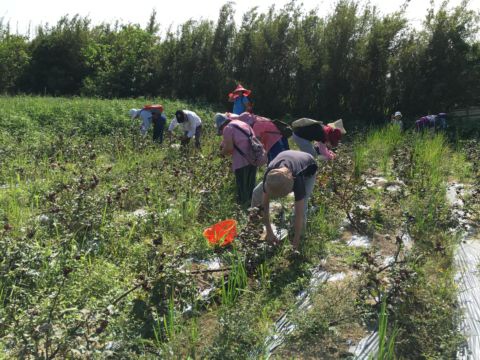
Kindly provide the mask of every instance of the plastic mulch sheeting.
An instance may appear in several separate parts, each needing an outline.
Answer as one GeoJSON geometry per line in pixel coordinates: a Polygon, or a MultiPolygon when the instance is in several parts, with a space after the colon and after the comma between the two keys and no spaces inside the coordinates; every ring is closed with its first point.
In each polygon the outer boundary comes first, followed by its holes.
{"type": "MultiPolygon", "coordinates": [[[[272,334],[265,340],[265,351],[264,358],[269,359],[275,349],[276,349],[285,342],[286,336],[295,329],[295,325],[288,319],[288,313],[284,313],[276,322],[272,334]]],[[[297,301],[291,311],[302,311],[308,309],[311,305],[311,293],[317,289],[322,284],[329,280],[332,275],[318,268],[313,270],[309,285],[306,290],[302,291],[297,297],[297,301]]]]}
{"type": "Polygon", "coordinates": [[[354,354],[356,360],[367,360],[375,358],[376,352],[377,352],[379,343],[378,332],[374,331],[364,338],[354,347],[350,349],[350,352],[354,354]]]}
{"type": "Polygon", "coordinates": [[[459,305],[464,311],[464,317],[460,326],[460,330],[466,337],[466,344],[457,354],[457,359],[480,359],[480,275],[479,271],[480,257],[480,239],[467,238],[460,245],[455,254],[455,264],[457,269],[456,280],[458,287],[458,299],[459,305]]]}
{"type": "Polygon", "coordinates": [[[480,263],[480,239],[474,236],[469,223],[469,219],[463,210],[463,201],[461,197],[465,192],[463,184],[453,183],[448,186],[447,191],[447,198],[453,208],[453,214],[466,231],[464,233],[462,241],[456,250],[454,257],[456,271],[455,281],[458,286],[458,293],[457,297],[459,306],[464,311],[462,320],[459,331],[466,337],[466,342],[462,348],[457,352],[457,359],[464,360],[471,360],[480,359],[480,273],[479,269],[480,263]]]}

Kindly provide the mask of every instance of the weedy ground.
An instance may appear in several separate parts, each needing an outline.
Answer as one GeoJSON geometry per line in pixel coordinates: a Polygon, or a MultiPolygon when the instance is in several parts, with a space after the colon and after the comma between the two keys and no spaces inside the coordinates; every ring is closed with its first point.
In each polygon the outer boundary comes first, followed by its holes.
{"type": "MultiPolygon", "coordinates": [[[[285,312],[293,312],[291,318],[296,327],[272,356],[279,358],[349,358],[350,344],[359,340],[369,327],[374,327],[383,300],[389,313],[388,337],[395,328],[395,352],[400,358],[450,358],[462,340],[455,327],[461,315],[455,304],[452,257],[458,238],[445,197],[446,182],[455,178],[478,189],[478,144],[470,143],[456,151],[442,134],[410,134],[389,127],[349,137],[339,149],[336,162],[321,165],[312,202],[316,209],[311,214],[299,256],[292,252],[288,242],[274,248],[259,240],[263,229],[255,212],[248,213],[234,204],[234,180],[228,159],[219,157],[219,141],[211,121],[214,111],[207,106],[153,98],[164,105],[169,121],[177,109],[187,108],[196,111],[204,121],[204,136],[201,152],[191,147],[179,149],[138,136],[139,123],[130,121],[127,109],[142,106],[146,100],[109,100],[15,97],[1,97],[0,103],[4,113],[0,126],[0,349],[6,358],[200,358],[223,359],[256,358],[266,357],[264,345],[276,319],[285,312]],[[233,217],[239,224],[239,236],[232,247],[210,248],[202,235],[203,230],[217,221],[233,217]],[[332,274],[344,273],[343,281],[324,283],[312,293],[312,306],[304,312],[294,312],[297,293],[307,288],[313,269],[319,267],[332,274]],[[370,237],[373,243],[368,249],[347,246],[353,233],[370,237]],[[214,260],[221,265],[209,269],[207,260],[214,260]],[[403,243],[406,234],[412,238],[410,247],[403,243]]],[[[275,220],[278,227],[288,223],[290,206],[285,200],[275,220]]],[[[471,212],[478,215],[478,206],[472,191],[471,212]]]]}

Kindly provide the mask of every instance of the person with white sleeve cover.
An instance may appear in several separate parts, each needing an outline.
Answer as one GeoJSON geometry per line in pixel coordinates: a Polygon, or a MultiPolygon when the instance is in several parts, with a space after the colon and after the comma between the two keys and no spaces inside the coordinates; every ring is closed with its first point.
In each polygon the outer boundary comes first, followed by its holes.
{"type": "Polygon", "coordinates": [[[182,146],[186,146],[195,135],[195,147],[199,149],[201,145],[200,141],[202,129],[202,121],[198,115],[194,112],[189,110],[177,110],[174,117],[171,122],[168,129],[171,140],[171,138],[173,131],[179,124],[182,126],[184,133],[180,138],[182,146]]]}

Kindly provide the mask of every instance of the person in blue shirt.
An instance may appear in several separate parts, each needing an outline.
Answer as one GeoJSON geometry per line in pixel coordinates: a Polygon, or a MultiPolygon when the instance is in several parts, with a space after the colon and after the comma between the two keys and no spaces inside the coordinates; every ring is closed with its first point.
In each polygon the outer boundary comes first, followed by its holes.
{"type": "Polygon", "coordinates": [[[251,112],[252,108],[252,105],[248,97],[251,93],[251,91],[246,89],[240,84],[239,84],[233,92],[229,94],[229,101],[234,103],[233,109],[232,113],[239,115],[246,111],[251,112]]]}

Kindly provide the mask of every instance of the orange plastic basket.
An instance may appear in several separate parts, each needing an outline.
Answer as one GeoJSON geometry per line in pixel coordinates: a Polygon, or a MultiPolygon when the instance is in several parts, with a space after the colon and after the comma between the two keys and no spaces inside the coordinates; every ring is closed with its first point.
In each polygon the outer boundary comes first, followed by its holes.
{"type": "Polygon", "coordinates": [[[237,224],[236,220],[228,219],[223,221],[219,222],[204,230],[203,235],[211,245],[216,245],[225,246],[232,243],[237,234],[236,228],[237,224]]]}

